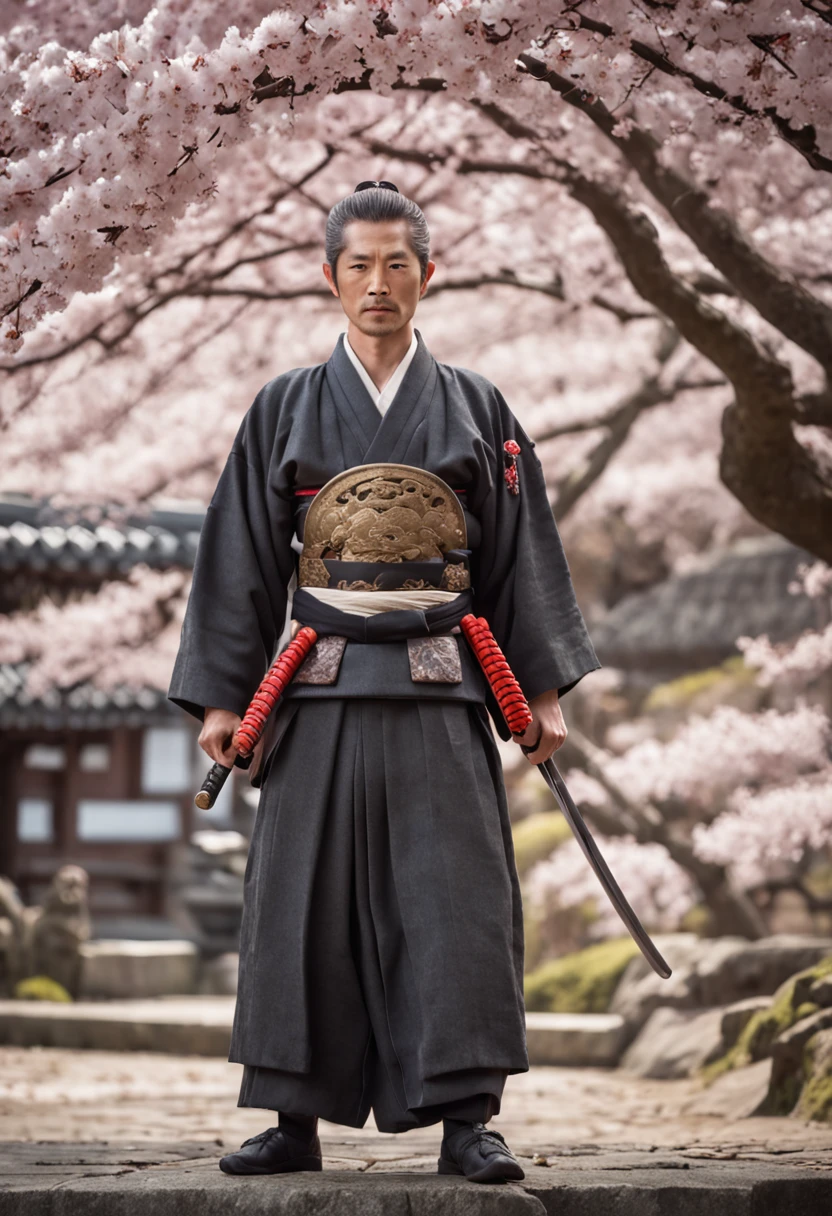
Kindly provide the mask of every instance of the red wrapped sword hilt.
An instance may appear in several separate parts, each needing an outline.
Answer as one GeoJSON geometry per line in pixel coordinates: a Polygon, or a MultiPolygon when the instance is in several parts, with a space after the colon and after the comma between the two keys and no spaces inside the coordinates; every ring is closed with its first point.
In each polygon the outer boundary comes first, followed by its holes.
{"type": "Polygon", "coordinates": [[[519,685],[510,668],[485,619],[476,617],[468,613],[459,623],[484,672],[512,734],[521,736],[533,720],[532,713],[519,685]]]}
{"type": "MultiPolygon", "coordinates": [[[[317,634],[311,627],[305,626],[300,629],[295,637],[275,660],[259,686],[233,738],[233,743],[241,759],[250,761],[254,749],[261,736],[267,720],[280,697],[317,640],[317,634]]],[[[212,767],[195,798],[195,804],[203,811],[212,807],[232,768],[216,762],[212,767]]]]}

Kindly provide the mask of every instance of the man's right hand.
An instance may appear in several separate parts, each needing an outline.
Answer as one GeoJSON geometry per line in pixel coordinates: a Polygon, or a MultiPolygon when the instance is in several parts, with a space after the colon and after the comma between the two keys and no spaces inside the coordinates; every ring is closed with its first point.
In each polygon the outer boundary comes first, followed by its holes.
{"type": "Polygon", "coordinates": [[[202,728],[198,740],[199,744],[212,760],[220,763],[229,768],[233,766],[234,760],[238,753],[232,742],[233,737],[241,722],[241,718],[233,712],[218,708],[206,707],[202,728]]]}

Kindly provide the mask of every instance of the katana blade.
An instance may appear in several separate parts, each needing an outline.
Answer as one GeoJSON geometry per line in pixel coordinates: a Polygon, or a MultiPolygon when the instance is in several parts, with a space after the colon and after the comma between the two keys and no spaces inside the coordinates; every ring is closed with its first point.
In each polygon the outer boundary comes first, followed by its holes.
{"type": "MultiPolygon", "coordinates": [[[[672,971],[655,946],[618,885],[573,800],[552,758],[537,766],[545,779],[581,848],[614,908],[647,961],[661,978],[669,978],[672,971]]],[[[518,742],[533,720],[533,714],[517,681],[485,618],[467,614],[459,624],[480,664],[510,730],[518,742]]],[[[539,744],[531,746],[520,745],[527,755],[534,752],[539,744]]]]}
{"type": "Polygon", "coordinates": [[[578,843],[616,912],[619,916],[644,957],[659,976],[667,980],[671,974],[671,969],[658,950],[624,895],[601,853],[583,817],[574,802],[552,758],[537,765],[554,796],[578,843]]]}

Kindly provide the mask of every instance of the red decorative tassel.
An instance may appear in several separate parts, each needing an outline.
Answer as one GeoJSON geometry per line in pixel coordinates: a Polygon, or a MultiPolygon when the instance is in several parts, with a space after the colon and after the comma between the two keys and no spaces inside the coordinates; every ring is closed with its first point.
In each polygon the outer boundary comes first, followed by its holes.
{"type": "Polygon", "coordinates": [[[244,758],[250,755],[259,740],[270,713],[317,639],[317,631],[305,625],[277,658],[261,682],[234,736],[233,742],[240,755],[244,758]]]}
{"type": "Polygon", "coordinates": [[[512,734],[522,735],[533,720],[532,713],[519,685],[510,668],[485,619],[476,617],[468,613],[459,623],[488,680],[512,734]]]}
{"type": "Polygon", "coordinates": [[[516,460],[521,450],[519,445],[513,440],[507,440],[504,444],[504,449],[506,466],[504,470],[504,478],[507,486],[510,492],[515,495],[519,495],[519,480],[516,460]]]}

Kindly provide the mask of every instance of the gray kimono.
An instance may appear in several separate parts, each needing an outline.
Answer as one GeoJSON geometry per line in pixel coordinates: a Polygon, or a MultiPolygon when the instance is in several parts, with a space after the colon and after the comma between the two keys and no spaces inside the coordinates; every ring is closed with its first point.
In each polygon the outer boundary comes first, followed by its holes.
{"type": "MultiPolygon", "coordinates": [[[[334,685],[292,685],[270,724],[269,753],[246,871],[238,997],[229,1059],[245,1065],[239,1104],[316,1115],[351,1126],[363,1126],[371,1108],[380,1131],[400,1131],[437,1121],[471,1097],[488,1096],[495,1114],[507,1073],[527,1070],[523,1000],[522,910],[500,763],[485,711],[491,694],[470,660],[462,684],[413,684],[391,648],[350,640],[340,674],[334,685]]],[[[433,472],[454,488],[465,510],[475,612],[487,619],[528,699],[553,688],[564,694],[599,665],[580,610],[534,448],[496,387],[474,372],[437,363],[417,330],[418,348],[394,399],[382,418],[339,340],[328,362],[279,375],[260,391],[241,426],[204,522],[170,698],[200,718],[208,705],[243,714],[273,655],[285,621],[288,589],[298,561],[292,538],[301,536],[310,493],[347,468],[377,462],[407,464],[433,472]],[[515,440],[518,494],[507,483],[505,443],[515,440]]],[[[509,734],[497,710],[494,721],[504,738],[509,734]]]]}

